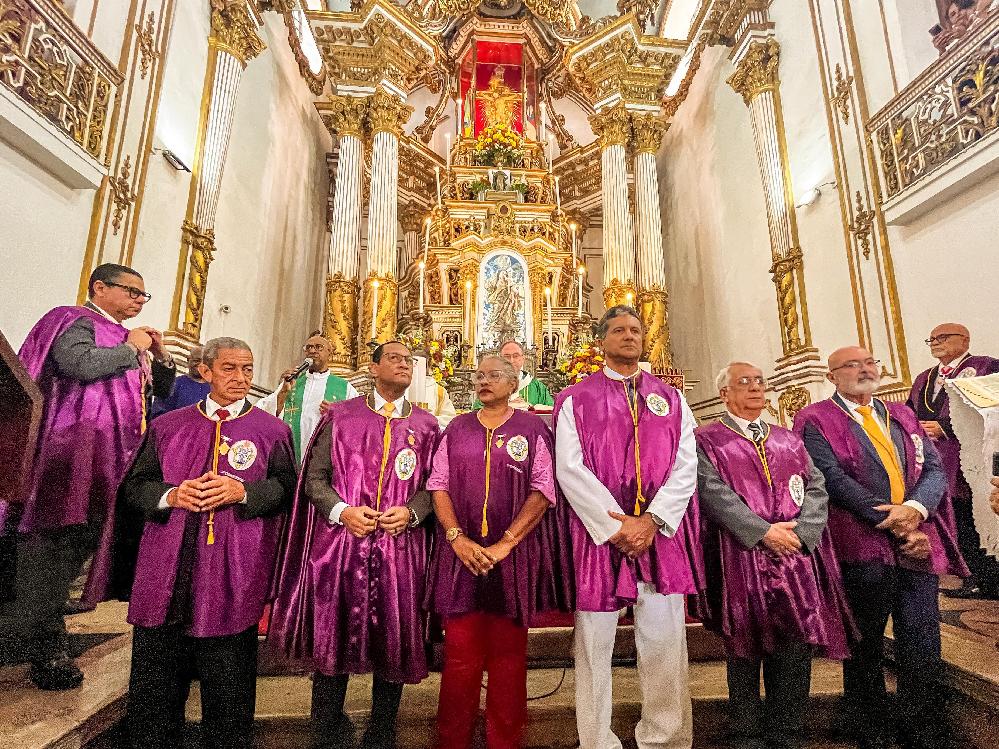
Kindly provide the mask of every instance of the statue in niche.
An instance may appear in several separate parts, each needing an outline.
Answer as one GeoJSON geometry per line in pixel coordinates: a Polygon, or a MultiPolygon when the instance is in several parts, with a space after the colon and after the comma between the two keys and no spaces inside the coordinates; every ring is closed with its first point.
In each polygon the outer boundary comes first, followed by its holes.
{"type": "Polygon", "coordinates": [[[524,270],[521,264],[515,262],[511,256],[502,254],[495,256],[489,261],[485,270],[484,287],[485,294],[484,301],[485,322],[484,341],[494,341],[503,336],[509,337],[513,334],[520,334],[525,326],[525,315],[523,290],[524,280],[524,270]]]}
{"type": "Polygon", "coordinates": [[[487,88],[483,91],[477,93],[477,97],[483,101],[486,125],[503,125],[512,128],[515,115],[520,104],[521,93],[513,90],[504,81],[504,66],[500,65],[494,69],[487,88]]]}
{"type": "Polygon", "coordinates": [[[511,174],[509,170],[489,170],[489,179],[491,188],[496,191],[507,191],[511,189],[511,174]]]}

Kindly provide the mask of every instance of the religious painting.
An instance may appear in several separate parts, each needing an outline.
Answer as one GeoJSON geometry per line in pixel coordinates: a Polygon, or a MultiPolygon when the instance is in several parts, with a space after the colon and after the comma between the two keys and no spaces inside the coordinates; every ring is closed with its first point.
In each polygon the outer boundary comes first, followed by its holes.
{"type": "Polygon", "coordinates": [[[480,270],[479,287],[482,291],[480,307],[478,343],[487,346],[496,346],[501,340],[512,339],[529,342],[531,327],[527,268],[523,258],[509,251],[498,251],[486,256],[480,270]]]}

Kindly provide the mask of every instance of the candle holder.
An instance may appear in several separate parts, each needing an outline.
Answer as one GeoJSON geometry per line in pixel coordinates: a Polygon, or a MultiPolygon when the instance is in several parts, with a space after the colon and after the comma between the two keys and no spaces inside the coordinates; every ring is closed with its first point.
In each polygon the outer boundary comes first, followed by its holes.
{"type": "Polygon", "coordinates": [[[590,344],[593,340],[593,329],[595,320],[592,316],[585,312],[581,315],[577,315],[569,319],[568,327],[569,331],[569,344],[572,351],[577,350],[582,347],[590,344]]]}

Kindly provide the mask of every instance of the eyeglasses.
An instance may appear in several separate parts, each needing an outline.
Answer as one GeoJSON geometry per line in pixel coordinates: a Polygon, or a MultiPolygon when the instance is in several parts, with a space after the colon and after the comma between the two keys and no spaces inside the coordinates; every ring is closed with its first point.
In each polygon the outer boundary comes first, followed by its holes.
{"type": "Polygon", "coordinates": [[[734,381],[734,384],[744,387],[750,386],[751,384],[760,386],[766,388],[766,379],[761,376],[755,376],[753,377],[741,377],[734,381]]]}
{"type": "Polygon", "coordinates": [[[151,298],[151,294],[134,287],[113,282],[105,281],[103,285],[110,287],[115,287],[123,289],[127,291],[131,299],[136,300],[141,298],[144,302],[148,302],[151,298]]]}
{"type": "Polygon", "coordinates": [[[962,334],[956,333],[945,333],[932,336],[924,341],[927,345],[932,345],[935,343],[943,343],[950,338],[955,336],[963,338],[966,337],[962,334]]]}
{"type": "Polygon", "coordinates": [[[487,382],[496,383],[500,382],[508,377],[506,373],[500,370],[494,370],[489,372],[476,372],[473,376],[473,380],[476,384],[487,382]]]}
{"type": "Polygon", "coordinates": [[[879,368],[882,362],[872,358],[863,361],[855,360],[848,361],[835,368],[831,368],[830,371],[835,371],[839,369],[848,369],[856,371],[866,368],[879,368]]]}
{"type": "Polygon", "coordinates": [[[404,363],[408,366],[413,365],[414,357],[410,355],[404,355],[396,353],[388,353],[382,355],[381,360],[393,364],[404,363]]]}
{"type": "Polygon", "coordinates": [[[316,344],[305,344],[303,347],[303,351],[307,352],[312,351],[320,351],[326,348],[326,344],[322,343],[316,344]]]}

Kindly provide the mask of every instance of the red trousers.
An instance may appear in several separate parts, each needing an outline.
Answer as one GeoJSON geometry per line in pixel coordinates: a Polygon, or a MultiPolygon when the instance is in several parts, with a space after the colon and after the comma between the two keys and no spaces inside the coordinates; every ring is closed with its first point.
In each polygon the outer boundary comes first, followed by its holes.
{"type": "Polygon", "coordinates": [[[522,732],[526,721],[527,685],[526,654],[528,630],[507,618],[483,613],[473,613],[445,620],[444,661],[437,719],[439,749],[467,749],[471,746],[475,722],[478,715],[483,671],[489,675],[486,699],[486,739],[488,749],[515,749],[520,746],[522,732]]]}

